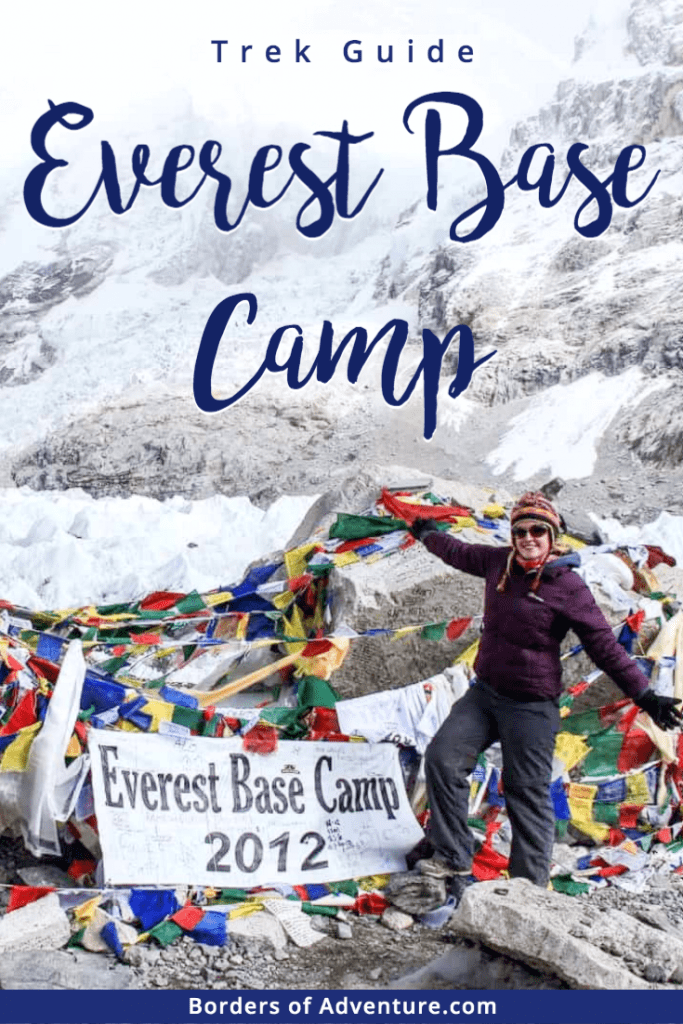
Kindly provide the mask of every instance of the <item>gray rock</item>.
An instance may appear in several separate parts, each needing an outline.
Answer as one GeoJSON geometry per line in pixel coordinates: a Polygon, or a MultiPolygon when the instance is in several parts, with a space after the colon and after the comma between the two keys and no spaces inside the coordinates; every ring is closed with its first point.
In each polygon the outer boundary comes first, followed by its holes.
{"type": "Polygon", "coordinates": [[[385,888],[383,893],[393,906],[407,915],[418,916],[445,904],[447,897],[445,883],[441,880],[428,876],[406,872],[394,874],[385,888]]]}
{"type": "Polygon", "coordinates": [[[652,906],[647,908],[640,908],[629,911],[633,917],[651,927],[676,936],[679,940],[683,940],[683,934],[680,929],[673,924],[664,910],[656,906],[652,906]]]}
{"type": "Polygon", "coordinates": [[[413,989],[453,988],[483,990],[563,988],[567,986],[556,976],[536,970],[521,962],[504,955],[496,953],[478,944],[471,945],[462,943],[422,968],[394,980],[388,988],[413,989]]]}
{"type": "Polygon", "coordinates": [[[614,910],[606,912],[595,909],[588,903],[537,887],[521,878],[505,883],[494,881],[470,886],[450,920],[450,927],[459,934],[483,943],[537,969],[554,973],[572,988],[601,989],[633,989],[655,987],[683,981],[683,942],[674,936],[638,923],[630,915],[614,910]]]}
{"type": "Polygon", "coordinates": [[[113,957],[77,951],[54,951],[48,956],[36,956],[35,952],[5,952],[0,959],[0,989],[7,990],[38,989],[66,989],[70,990],[95,989],[127,989],[140,987],[134,983],[134,976],[130,967],[117,963],[113,957]]]}
{"type": "Polygon", "coordinates": [[[60,907],[57,893],[50,893],[38,900],[4,915],[0,920],[0,953],[5,953],[34,950],[56,950],[66,945],[71,935],[71,931],[67,915],[60,907]]]}
{"type": "Polygon", "coordinates": [[[46,887],[51,886],[57,888],[72,888],[74,884],[73,878],[55,865],[47,864],[36,864],[38,865],[19,868],[16,872],[26,886],[46,887]]]}
{"type": "MultiPolygon", "coordinates": [[[[330,596],[333,619],[332,628],[345,625],[359,632],[379,628],[398,628],[407,625],[443,621],[480,614],[483,606],[483,588],[480,580],[457,571],[432,555],[419,543],[388,558],[369,564],[362,562],[334,569],[330,576],[330,596]]],[[[399,644],[389,637],[375,636],[371,644],[352,644],[345,660],[334,676],[334,685],[346,698],[408,685],[441,672],[463,650],[471,644],[476,634],[470,630],[457,640],[424,641],[418,632],[404,637],[399,644]]],[[[490,498],[490,489],[470,486],[460,482],[438,482],[448,487],[447,498],[466,507],[481,508],[490,498]]],[[[461,536],[466,540],[493,543],[492,537],[466,529],[461,536]]],[[[382,485],[387,486],[387,471],[383,479],[379,478],[373,498],[379,498],[382,485]]]]}
{"type": "Polygon", "coordinates": [[[413,917],[399,910],[395,906],[390,906],[382,913],[381,922],[387,929],[397,932],[410,928],[414,923],[413,917]]]}
{"type": "MultiPolygon", "coordinates": [[[[256,940],[260,944],[273,946],[277,949],[283,949],[287,943],[287,937],[283,927],[278,920],[266,913],[256,913],[230,921],[230,938],[239,936],[246,939],[256,940]]],[[[252,955],[247,951],[246,956],[252,955]]]]}

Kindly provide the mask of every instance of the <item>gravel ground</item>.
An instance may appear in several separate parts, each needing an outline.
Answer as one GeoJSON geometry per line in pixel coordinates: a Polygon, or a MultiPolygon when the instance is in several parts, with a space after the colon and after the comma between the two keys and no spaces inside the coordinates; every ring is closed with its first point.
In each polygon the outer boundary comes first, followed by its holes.
{"type": "Polygon", "coordinates": [[[164,950],[144,952],[142,962],[136,973],[145,986],[178,989],[204,988],[229,989],[369,989],[382,988],[442,955],[454,939],[445,929],[433,930],[416,924],[407,931],[393,933],[384,928],[376,918],[360,917],[351,922],[352,938],[340,939],[328,936],[308,949],[299,949],[290,943],[286,950],[278,951],[271,946],[234,938],[226,948],[197,946],[190,938],[164,950]]]}

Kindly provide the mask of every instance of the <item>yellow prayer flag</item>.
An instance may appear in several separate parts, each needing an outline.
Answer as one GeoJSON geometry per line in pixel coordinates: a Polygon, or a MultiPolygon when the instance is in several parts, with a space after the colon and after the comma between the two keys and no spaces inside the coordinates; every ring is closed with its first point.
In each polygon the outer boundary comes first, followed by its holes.
{"type": "Polygon", "coordinates": [[[247,902],[238,904],[231,908],[228,913],[228,919],[235,919],[245,917],[257,912],[263,911],[264,907],[262,902],[247,902]]]}
{"type": "Polygon", "coordinates": [[[73,758],[80,756],[81,752],[81,745],[79,740],[75,733],[71,735],[64,757],[73,758]]]}
{"type": "Polygon", "coordinates": [[[400,627],[393,631],[391,639],[394,640],[400,639],[423,628],[420,626],[406,626],[404,627],[400,627]]]}
{"type": "Polygon", "coordinates": [[[582,760],[592,748],[584,741],[586,737],[566,732],[559,732],[556,737],[555,749],[554,753],[557,758],[562,761],[568,771],[582,760]]]}
{"type": "Polygon", "coordinates": [[[609,838],[610,828],[605,824],[592,821],[582,821],[573,822],[581,832],[601,844],[606,843],[609,838]]]}
{"type": "Polygon", "coordinates": [[[310,542],[289,551],[284,554],[284,560],[288,579],[297,578],[305,573],[309,555],[320,546],[317,542],[310,542]]]}
{"type": "Polygon", "coordinates": [[[38,721],[20,730],[13,742],[5,748],[0,765],[0,772],[11,771],[22,772],[26,770],[31,746],[36,735],[42,727],[42,722],[38,721]]]}
{"type": "Polygon", "coordinates": [[[205,604],[210,607],[213,607],[217,605],[231,601],[233,597],[232,591],[221,591],[221,592],[202,595],[205,604]]]}
{"type": "Polygon", "coordinates": [[[647,804],[651,802],[651,797],[645,774],[640,772],[635,774],[627,776],[626,781],[627,803],[638,804],[647,804]]]}
{"type": "Polygon", "coordinates": [[[73,909],[74,916],[81,926],[86,925],[91,921],[102,899],[102,894],[98,895],[77,906],[73,909]]]}
{"type": "Polygon", "coordinates": [[[594,798],[597,791],[597,786],[593,786],[582,784],[571,783],[568,788],[567,796],[571,820],[580,823],[592,822],[592,807],[594,798]]]}
{"type": "Polygon", "coordinates": [[[357,880],[360,888],[365,891],[370,891],[385,888],[389,881],[390,875],[386,874],[379,874],[375,875],[367,876],[357,880]]]}
{"type": "Polygon", "coordinates": [[[474,662],[479,648],[479,639],[477,639],[456,658],[453,663],[454,665],[461,664],[473,667],[474,662]]]}
{"type": "Polygon", "coordinates": [[[502,518],[505,514],[505,510],[504,506],[498,503],[488,503],[482,510],[482,515],[487,518],[492,519],[502,518]]]}
{"type": "Polygon", "coordinates": [[[354,551],[350,550],[336,554],[332,554],[332,560],[335,567],[340,568],[360,561],[359,556],[354,551]]]}

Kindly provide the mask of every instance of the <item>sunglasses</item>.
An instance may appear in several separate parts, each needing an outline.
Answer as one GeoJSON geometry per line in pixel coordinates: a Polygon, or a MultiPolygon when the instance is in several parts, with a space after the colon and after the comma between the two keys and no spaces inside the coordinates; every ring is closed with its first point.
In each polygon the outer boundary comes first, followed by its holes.
{"type": "Polygon", "coordinates": [[[540,525],[535,525],[528,528],[522,527],[516,527],[512,529],[512,534],[514,538],[522,539],[528,535],[534,538],[539,538],[545,535],[549,532],[547,527],[540,525]]]}

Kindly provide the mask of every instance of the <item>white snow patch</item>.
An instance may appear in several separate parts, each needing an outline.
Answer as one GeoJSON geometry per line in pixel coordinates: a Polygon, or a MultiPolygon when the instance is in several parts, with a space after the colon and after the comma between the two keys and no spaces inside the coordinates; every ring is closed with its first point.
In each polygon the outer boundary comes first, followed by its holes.
{"type": "Polygon", "coordinates": [[[156,589],[202,592],[238,583],[250,562],[284,547],[317,496],[282,496],[265,512],[252,504],[246,496],[230,498],[219,496],[193,502],[177,496],[165,501],[144,497],[94,499],[80,490],[38,493],[26,488],[0,490],[0,598],[28,608],[60,608],[134,600],[156,589]]]}
{"type": "Polygon", "coordinates": [[[606,377],[597,371],[567,385],[557,385],[548,389],[542,395],[532,397],[526,410],[512,419],[510,428],[498,446],[486,459],[498,475],[510,469],[518,481],[548,470],[567,479],[588,477],[592,473],[597,455],[597,445],[613,418],[623,407],[636,405],[655,390],[668,385],[662,381],[647,381],[639,367],[633,367],[617,377],[606,377]]]}
{"type": "Polygon", "coordinates": [[[609,543],[616,543],[622,545],[652,545],[662,547],[665,552],[673,556],[679,565],[683,563],[683,518],[664,511],[651,523],[644,525],[624,525],[614,518],[601,519],[591,513],[591,517],[598,526],[601,533],[609,543]]]}

